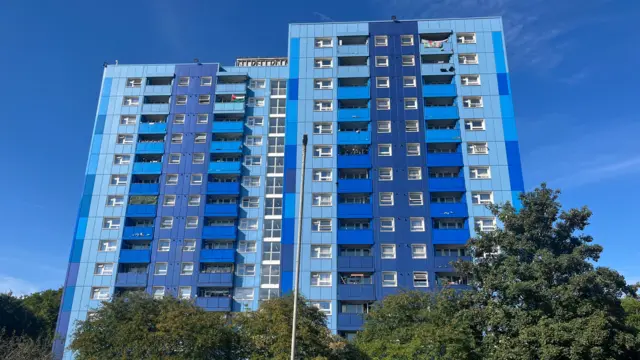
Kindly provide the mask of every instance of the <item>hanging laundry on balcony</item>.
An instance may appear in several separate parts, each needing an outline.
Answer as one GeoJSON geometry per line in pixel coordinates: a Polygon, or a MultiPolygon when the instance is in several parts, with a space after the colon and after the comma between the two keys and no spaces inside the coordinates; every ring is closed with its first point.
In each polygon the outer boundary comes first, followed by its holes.
{"type": "Polygon", "coordinates": [[[442,48],[443,46],[444,41],[426,40],[425,41],[423,38],[422,43],[425,48],[442,48]]]}
{"type": "Polygon", "coordinates": [[[245,100],[245,95],[238,95],[232,94],[231,97],[231,102],[244,102],[245,100]]]}

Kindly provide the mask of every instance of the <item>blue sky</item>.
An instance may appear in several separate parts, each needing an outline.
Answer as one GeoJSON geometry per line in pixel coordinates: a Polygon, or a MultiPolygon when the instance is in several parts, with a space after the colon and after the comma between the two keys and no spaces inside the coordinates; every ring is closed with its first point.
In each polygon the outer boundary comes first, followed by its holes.
{"type": "Polygon", "coordinates": [[[530,188],[544,181],[563,190],[562,200],[566,207],[588,205],[594,213],[589,231],[605,249],[600,264],[618,269],[631,281],[640,281],[640,248],[637,243],[640,161],[638,142],[640,114],[634,106],[638,100],[640,46],[635,25],[640,14],[640,2],[628,0],[394,0],[324,0],[320,2],[293,1],[129,1],[115,0],[99,3],[87,1],[0,1],[0,122],[0,153],[4,155],[0,180],[0,291],[28,292],[62,285],[78,206],[104,61],[126,63],[171,63],[190,62],[197,57],[202,61],[232,64],[236,56],[285,56],[288,22],[383,20],[395,14],[401,19],[503,15],[526,188],[530,188]]]}

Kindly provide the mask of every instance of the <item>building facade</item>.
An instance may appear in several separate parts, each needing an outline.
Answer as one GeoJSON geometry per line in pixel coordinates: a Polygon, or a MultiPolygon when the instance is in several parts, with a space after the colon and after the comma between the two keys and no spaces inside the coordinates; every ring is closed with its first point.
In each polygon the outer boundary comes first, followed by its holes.
{"type": "Polygon", "coordinates": [[[238,59],[235,66],[201,63],[169,65],[109,65],[105,67],[85,181],[73,242],[54,348],[57,358],[73,359],[68,347],[76,321],[86,319],[102,302],[129,290],[144,290],[155,297],[170,296],[192,299],[197,305],[212,311],[245,311],[257,309],[261,301],[292,291],[299,197],[303,195],[300,292],[327,315],[330,329],[349,338],[362,326],[362,315],[373,302],[403,289],[433,291],[444,286],[465,288],[466,279],[457,275],[450,263],[460,258],[470,260],[463,247],[476,231],[493,231],[497,222],[484,205],[509,201],[519,208],[518,194],[524,191],[501,18],[467,19],[300,24],[289,25],[288,58],[238,59]],[[306,169],[301,169],[302,135],[308,134],[306,169]],[[302,170],[306,175],[305,193],[300,194],[302,170]]]}

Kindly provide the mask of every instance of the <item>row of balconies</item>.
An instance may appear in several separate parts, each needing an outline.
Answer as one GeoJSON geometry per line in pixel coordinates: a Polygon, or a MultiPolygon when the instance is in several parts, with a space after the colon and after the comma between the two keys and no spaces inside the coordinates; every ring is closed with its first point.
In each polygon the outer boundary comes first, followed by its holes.
{"type": "MultiPolygon", "coordinates": [[[[207,194],[212,195],[239,195],[240,191],[240,182],[211,182],[207,184],[207,194]]],[[[133,183],[130,188],[129,195],[156,195],[159,193],[160,183],[133,183]]]]}

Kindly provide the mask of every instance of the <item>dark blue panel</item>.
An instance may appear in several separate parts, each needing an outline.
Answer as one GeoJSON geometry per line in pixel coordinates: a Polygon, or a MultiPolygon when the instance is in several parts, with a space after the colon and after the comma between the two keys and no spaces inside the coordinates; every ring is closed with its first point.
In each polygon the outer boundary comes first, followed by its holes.
{"type": "Polygon", "coordinates": [[[106,119],[106,115],[98,115],[96,119],[95,128],[94,134],[103,134],[106,119]]]}
{"type": "Polygon", "coordinates": [[[447,230],[439,229],[432,229],[433,239],[433,244],[436,245],[444,244],[461,245],[465,245],[470,237],[470,233],[468,229],[445,229],[447,230]]]}
{"type": "Polygon", "coordinates": [[[370,230],[338,230],[337,237],[337,243],[340,245],[370,245],[374,243],[373,231],[369,229],[370,230]]]}
{"type": "Polygon", "coordinates": [[[465,191],[465,185],[463,177],[453,178],[437,178],[429,178],[429,191],[434,192],[445,192],[452,191],[454,192],[465,191]]]}
{"type": "Polygon", "coordinates": [[[231,297],[196,297],[196,305],[203,308],[207,311],[216,311],[227,312],[231,311],[231,297]]]}
{"type": "Polygon", "coordinates": [[[149,240],[153,239],[154,227],[142,227],[128,226],[124,228],[123,235],[123,240],[149,240]]]}
{"type": "Polygon", "coordinates": [[[293,78],[288,80],[287,95],[289,100],[297,100],[298,98],[299,85],[299,81],[297,78],[293,78]]]}
{"type": "Polygon", "coordinates": [[[499,73],[497,74],[497,78],[499,93],[501,95],[509,95],[510,93],[509,83],[508,74],[504,73],[499,73]]]}
{"type": "Polygon", "coordinates": [[[338,204],[337,213],[338,218],[373,218],[372,211],[372,204],[338,204]]]}
{"type": "Polygon", "coordinates": [[[296,155],[297,147],[297,145],[285,145],[285,154],[284,165],[285,169],[295,169],[297,166],[295,159],[296,155]]]}
{"type": "Polygon", "coordinates": [[[230,217],[238,217],[238,208],[237,204],[207,204],[205,207],[205,211],[204,215],[207,216],[230,217]]]}
{"type": "Polygon", "coordinates": [[[233,273],[199,273],[198,276],[198,285],[205,286],[233,287],[233,273]]]}
{"type": "Polygon", "coordinates": [[[118,273],[116,277],[116,281],[115,286],[127,286],[146,287],[147,283],[148,275],[147,273],[118,273]]]}
{"type": "Polygon", "coordinates": [[[151,250],[128,250],[124,249],[120,251],[119,262],[122,263],[149,263],[151,256],[151,250]]]}
{"type": "Polygon", "coordinates": [[[203,239],[236,239],[236,226],[204,226],[202,235],[203,239]]]}
{"type": "Polygon", "coordinates": [[[338,271],[370,272],[374,271],[374,256],[338,256],[338,271]]]}
{"type": "MultiPolygon", "coordinates": [[[[294,253],[294,245],[292,244],[282,244],[281,247],[281,252],[283,259],[284,257],[288,258],[293,259],[295,258],[294,253]]],[[[293,271],[294,266],[293,262],[289,262],[282,264],[282,271],[293,271]]]]}
{"type": "Polygon", "coordinates": [[[519,148],[518,142],[514,141],[506,141],[505,144],[509,171],[511,190],[514,191],[524,191],[524,183],[522,173],[519,148]]]}
{"type": "Polygon", "coordinates": [[[339,284],[337,293],[338,300],[359,301],[371,301],[376,300],[374,284],[356,285],[349,285],[339,284]]]}
{"type": "Polygon", "coordinates": [[[281,294],[286,294],[291,292],[293,288],[293,281],[294,276],[293,275],[293,271],[285,271],[281,272],[281,294]]]}
{"type": "Polygon", "coordinates": [[[61,308],[62,311],[71,311],[72,307],[73,300],[75,293],[75,286],[66,286],[64,290],[61,308]]]}
{"type": "Polygon", "coordinates": [[[427,156],[427,166],[431,167],[456,166],[460,167],[463,166],[463,157],[461,153],[428,153],[427,156]]]}
{"type": "Polygon", "coordinates": [[[430,203],[430,209],[432,217],[441,218],[464,218],[468,217],[468,208],[466,203],[430,203]]]}
{"type": "Polygon", "coordinates": [[[221,262],[225,263],[230,262],[234,262],[235,258],[235,249],[202,249],[200,255],[200,262],[221,262]]]}
{"type": "Polygon", "coordinates": [[[130,189],[129,194],[132,195],[157,195],[159,192],[159,184],[134,183],[133,185],[132,183],[130,189]]]}
{"type": "Polygon", "coordinates": [[[293,244],[294,242],[294,231],[295,219],[293,218],[283,218],[282,225],[283,223],[282,234],[281,242],[284,246],[284,244],[293,244]]]}
{"type": "Polygon", "coordinates": [[[337,327],[339,331],[352,331],[361,330],[364,322],[363,314],[347,313],[338,313],[338,325],[337,327]]]}
{"type": "Polygon", "coordinates": [[[92,195],[95,181],[95,175],[87,175],[85,178],[84,188],[83,193],[83,195],[92,195]]]}
{"type": "Polygon", "coordinates": [[[90,195],[85,195],[83,196],[82,197],[79,212],[79,216],[82,217],[88,217],[91,204],[92,196],[90,195]]]}
{"type": "Polygon", "coordinates": [[[338,193],[368,193],[372,192],[372,179],[340,179],[337,183],[338,193]]]}
{"type": "Polygon", "coordinates": [[[290,169],[285,168],[284,179],[284,192],[287,193],[295,193],[296,187],[296,169],[294,168],[288,168],[290,169]]]}
{"type": "Polygon", "coordinates": [[[207,184],[207,194],[224,195],[238,195],[240,191],[240,182],[214,182],[207,184]]]}
{"type": "Polygon", "coordinates": [[[155,217],[156,213],[157,205],[127,205],[126,216],[131,217],[155,217]]]}

